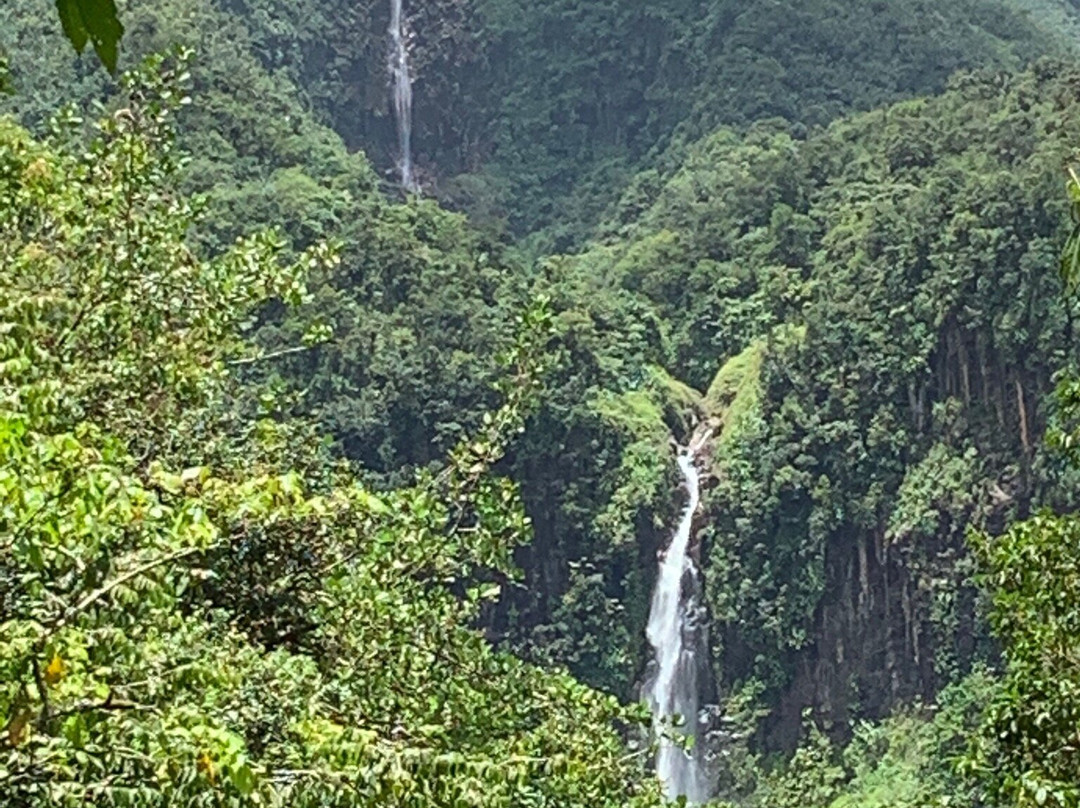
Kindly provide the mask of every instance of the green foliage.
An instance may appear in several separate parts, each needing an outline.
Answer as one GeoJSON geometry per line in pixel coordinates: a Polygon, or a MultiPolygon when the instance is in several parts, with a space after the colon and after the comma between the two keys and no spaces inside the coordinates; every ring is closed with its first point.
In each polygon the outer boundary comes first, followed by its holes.
{"type": "MultiPolygon", "coordinates": [[[[293,312],[263,311],[257,338],[265,354],[276,359],[245,366],[244,376],[278,386],[283,410],[313,416],[344,454],[362,463],[379,486],[409,481],[413,469],[438,463],[494,403],[492,384],[499,370],[494,358],[510,341],[514,316],[524,303],[520,267],[508,257],[506,248],[470,230],[461,217],[442,210],[429,201],[398,205],[379,194],[378,177],[362,154],[348,152],[341,138],[314,118],[305,92],[284,70],[269,72],[262,49],[277,42],[262,26],[271,10],[255,9],[244,19],[209,0],[171,0],[126,10],[125,54],[163,49],[177,42],[199,48],[191,67],[191,83],[201,103],[186,106],[179,115],[178,144],[192,156],[181,173],[184,190],[204,197],[206,212],[192,233],[199,246],[215,251],[227,248],[236,238],[270,225],[280,229],[295,250],[324,239],[339,246],[340,261],[310,278],[311,300],[293,312]],[[305,351],[291,351],[309,333],[323,333],[321,343],[305,351]]],[[[85,104],[110,92],[102,77],[73,66],[56,39],[39,32],[31,1],[16,0],[0,11],[10,38],[40,38],[44,47],[16,63],[14,80],[20,92],[6,104],[29,123],[40,124],[77,83],[85,104]]],[[[321,32],[329,23],[324,12],[306,21],[321,32]]]]}
{"type": "MultiPolygon", "coordinates": [[[[914,0],[881,4],[868,14],[864,5],[840,0],[802,0],[787,3],[782,14],[770,3],[715,2],[707,5],[679,0],[656,2],[590,2],[562,0],[540,4],[509,0],[479,0],[469,5],[471,25],[484,50],[462,70],[445,57],[439,68],[457,75],[476,123],[467,130],[487,133],[480,153],[495,155],[481,170],[509,183],[511,229],[518,232],[549,228],[537,241],[537,251],[565,250],[589,235],[588,227],[643,165],[672,169],[686,146],[721,125],[742,126],[776,116],[811,126],[823,125],[853,109],[869,109],[901,98],[940,90],[954,71],[979,66],[1012,67],[1022,60],[1055,47],[1006,3],[966,1],[943,6],[914,0]]],[[[420,148],[443,149],[435,163],[444,169],[453,162],[442,144],[432,142],[436,124],[421,118],[420,148]]],[[[425,18],[417,20],[417,34],[424,37],[425,18]]]]}
{"type": "Polygon", "coordinates": [[[977,450],[970,448],[960,455],[949,447],[937,443],[918,464],[909,468],[898,491],[895,509],[891,513],[887,536],[893,541],[900,543],[927,541],[961,528],[969,521],[977,494],[975,490],[978,477],[977,450]]]}
{"type": "MultiPolygon", "coordinates": [[[[311,273],[307,301],[288,312],[272,306],[258,312],[257,351],[233,371],[244,380],[273,392],[259,403],[265,413],[309,417],[333,442],[332,450],[359,464],[363,477],[376,488],[408,484],[417,469],[438,468],[455,444],[480,427],[482,416],[498,402],[492,385],[501,373],[497,357],[512,342],[515,316],[529,297],[529,275],[505,248],[427,200],[398,204],[380,195],[377,176],[362,155],[348,153],[339,137],[315,121],[308,102],[323,91],[336,100],[352,96],[333,81],[348,60],[369,48],[371,88],[367,92],[385,105],[382,4],[351,5],[338,16],[330,6],[298,8],[277,25],[285,9],[254,3],[242,18],[207,0],[172,0],[126,9],[125,57],[177,41],[199,48],[190,76],[199,101],[180,111],[179,144],[193,156],[180,173],[185,190],[204,196],[206,212],[191,232],[200,248],[216,252],[263,225],[277,225],[295,249],[323,239],[338,245],[339,262],[311,273]],[[334,43],[333,69],[303,61],[312,43],[334,43]],[[301,42],[290,41],[292,23],[302,32],[301,42]],[[369,32],[370,40],[354,36],[360,28],[369,32]]],[[[47,117],[77,85],[84,100],[110,96],[102,75],[71,64],[61,41],[42,30],[29,0],[16,0],[0,9],[0,36],[45,42],[15,65],[14,80],[20,92],[6,103],[25,120],[45,130],[47,117]]],[[[563,546],[559,563],[592,555],[577,531],[590,531],[608,490],[583,476],[576,492],[601,504],[567,503],[569,530],[559,523],[557,539],[548,532],[552,519],[540,518],[540,545],[553,540],[563,546]]],[[[612,447],[620,438],[587,407],[603,380],[574,368],[579,384],[565,385],[566,375],[551,384],[557,396],[543,396],[556,411],[564,402],[612,447]]],[[[537,446],[511,452],[510,462],[518,472],[524,466],[561,468],[559,441],[542,428],[537,446]]],[[[605,378],[623,376],[617,364],[634,360],[648,334],[602,365],[605,378]]],[[[533,515],[543,481],[519,472],[533,515]]],[[[603,451],[595,461],[602,474],[615,474],[621,460],[603,451]]],[[[611,689],[626,692],[636,663],[625,665],[611,689]]],[[[636,560],[624,564],[607,596],[620,591],[636,560]]],[[[528,623],[550,618],[550,608],[536,615],[526,603],[513,604],[526,609],[528,623]]],[[[621,652],[617,640],[600,637],[610,659],[621,652]]],[[[625,623],[631,636],[640,617],[637,606],[625,623]]],[[[618,319],[633,328],[638,311],[626,311],[618,319]]],[[[592,438],[573,439],[574,450],[586,450],[592,438]]],[[[533,598],[516,588],[506,592],[507,599],[533,598]]],[[[554,293],[560,310],[566,297],[561,289],[554,293]]]]}
{"type": "Polygon", "coordinates": [[[785,806],[804,808],[939,808],[950,805],[986,804],[982,793],[959,773],[956,766],[979,719],[984,704],[997,687],[987,670],[979,670],[945,689],[933,705],[916,705],[901,709],[877,723],[860,722],[852,728],[844,743],[836,743],[811,721],[807,721],[803,739],[794,754],[782,761],[759,760],[735,786],[732,795],[739,804],[752,807],[785,806]]]}
{"type": "MultiPolygon", "coordinates": [[[[885,3],[870,12],[853,0],[796,0],[779,15],[769,3],[718,2],[557,0],[542,4],[510,0],[433,0],[408,8],[415,82],[415,144],[424,180],[444,198],[477,214],[491,232],[540,233],[530,247],[540,254],[582,243],[619,193],[644,168],[668,172],[679,164],[687,146],[722,124],[741,127],[775,116],[817,127],[849,112],[940,90],[954,71],[978,67],[1009,69],[1037,55],[1064,51],[1069,46],[1038,27],[1045,20],[1069,19],[1069,11],[1038,8],[1029,22],[1004,0],[958,0],[945,7],[918,0],[885,3]]],[[[198,48],[238,88],[245,73],[230,79],[225,65],[250,52],[274,79],[246,85],[269,89],[258,106],[271,106],[290,93],[300,97],[299,115],[272,117],[243,133],[250,139],[287,128],[313,111],[388,172],[395,162],[396,139],[385,82],[385,35],[390,9],[381,0],[308,0],[285,4],[272,0],[244,0],[234,3],[170,1],[124,8],[126,53],[136,56],[176,41],[198,48]],[[218,18],[213,29],[200,24],[209,14],[218,18]]],[[[109,65],[119,33],[111,0],[61,0],[60,9],[76,9],[84,29],[109,65]]],[[[14,0],[19,28],[40,30],[39,10],[24,0],[14,0]]],[[[19,38],[11,43],[20,60],[42,59],[19,38]]],[[[80,27],[65,27],[78,45],[80,27]]],[[[50,61],[68,53],[44,53],[50,61]]]]}
{"type": "Polygon", "coordinates": [[[56,5],[63,31],[77,52],[81,53],[89,40],[98,57],[110,72],[116,72],[119,45],[124,29],[118,18],[117,10],[113,0],[56,0],[56,5]]]}
{"type": "Polygon", "coordinates": [[[972,541],[980,560],[984,583],[994,598],[990,621],[1002,643],[1006,663],[1005,680],[991,702],[970,764],[975,774],[988,781],[993,794],[1005,804],[1044,805],[1067,808],[1080,804],[1075,774],[1080,763],[1074,738],[1080,715],[1080,679],[1076,674],[1077,627],[1080,584],[1075,549],[1080,533],[1080,523],[1075,516],[1057,516],[1046,512],[1014,525],[1001,537],[973,534],[972,541]]]}
{"type": "MultiPolygon", "coordinates": [[[[1061,223],[1060,168],[1078,141],[1073,69],[1044,61],[1019,76],[1001,73],[1060,45],[996,0],[859,4],[843,0],[755,3],[434,0],[411,8],[418,161],[433,192],[476,214],[483,232],[430,201],[385,199],[372,164],[391,166],[395,139],[385,85],[385,1],[168,0],[125,7],[124,60],[177,42],[200,50],[189,77],[200,101],[177,110],[183,151],[166,195],[147,179],[145,209],[158,209],[135,258],[112,237],[124,194],[98,189],[109,218],[84,220],[85,289],[130,287],[130,275],[110,269],[133,259],[135,276],[191,258],[173,284],[209,312],[221,309],[224,292],[201,282],[204,263],[244,291],[229,322],[204,322],[138,289],[99,322],[101,366],[54,372],[72,404],[71,430],[86,421],[124,449],[123,474],[151,493],[148,465],[228,483],[296,472],[297,509],[342,489],[367,491],[345,510],[372,535],[481,554],[445,499],[447,475],[481,461],[456,454],[505,396],[495,389],[530,297],[551,298],[552,330],[542,347],[554,366],[524,417],[525,430],[482,459],[518,481],[536,541],[508,546],[449,580],[382,575],[386,555],[333,566],[362,599],[385,587],[397,594],[378,607],[355,601],[365,637],[393,649],[356,668],[380,686],[360,700],[335,678],[300,721],[359,727],[410,756],[384,713],[378,726],[340,717],[376,714],[384,697],[423,727],[432,715],[392,689],[394,677],[423,692],[442,676],[449,711],[487,705],[506,690],[475,695],[452,668],[431,667],[431,682],[387,664],[411,632],[437,647],[419,615],[448,610],[457,640],[485,662],[472,675],[495,680],[505,664],[531,684],[548,680],[477,640],[472,623],[531,661],[560,666],[610,692],[628,696],[646,655],[642,635],[657,546],[666,539],[676,508],[669,444],[705,416],[718,428],[703,547],[721,688],[764,687],[762,702],[777,708],[756,739],[767,747],[791,747],[806,704],[826,701],[835,719],[876,715],[967,670],[983,643],[961,525],[997,523],[1026,512],[1032,499],[1067,500],[1070,494],[1036,444],[1048,413],[1041,399],[1069,341],[1069,313],[1051,291],[1061,223]],[[600,220],[596,238],[580,255],[547,257],[530,270],[505,243],[508,233],[535,233],[524,253],[578,246],[600,220]],[[251,268],[308,262],[303,289],[243,275],[251,268]],[[498,601],[458,612],[452,594],[499,582],[498,601]],[[944,96],[881,106],[949,86],[944,96]],[[524,575],[511,584],[510,548],[524,575]]],[[[263,649],[286,667],[311,656],[321,678],[334,668],[327,646],[364,652],[326,601],[326,567],[345,559],[333,519],[283,511],[256,523],[196,498],[224,540],[180,561],[215,575],[181,580],[174,600],[202,620],[207,600],[227,641],[191,639],[192,647],[260,662],[263,649]]],[[[0,29],[20,92],[4,105],[51,142],[46,147],[13,129],[10,137],[77,166],[79,114],[54,132],[47,120],[67,97],[104,104],[118,126],[166,87],[130,99],[68,46],[30,0],[12,0],[0,9],[0,29]]],[[[259,724],[272,726],[270,701],[254,694],[259,724]]],[[[439,750],[476,751],[451,731],[439,750]]],[[[176,159],[162,142],[146,173],[176,159]]],[[[505,729],[474,760],[496,760],[505,729]]],[[[260,752],[247,754],[257,775],[272,771],[260,752]]],[[[337,725],[309,735],[333,748],[337,725]]],[[[30,249],[25,277],[40,272],[30,249]]],[[[1061,411],[1062,442],[1074,426],[1061,411]]]]}
{"type": "Polygon", "coordinates": [[[719,414],[729,409],[737,398],[746,391],[759,383],[765,345],[761,342],[756,342],[737,355],[726,361],[711,382],[705,395],[705,406],[709,412],[719,414]]]}
{"type": "Polygon", "coordinates": [[[712,381],[705,396],[704,405],[706,411],[719,425],[719,431],[714,437],[716,454],[722,463],[733,457],[733,452],[739,444],[750,439],[749,431],[760,425],[761,411],[761,372],[767,349],[765,341],[759,340],[754,342],[743,351],[725,362],[712,381]]]}
{"type": "Polygon", "coordinates": [[[976,804],[983,795],[957,771],[957,765],[984,705],[996,684],[984,669],[976,672],[946,688],[931,706],[905,709],[877,725],[862,723],[856,727],[852,739],[843,751],[842,760],[849,777],[840,796],[831,803],[830,808],[931,808],[956,804],[976,804]]]}
{"type": "Polygon", "coordinates": [[[1070,205],[1070,212],[1074,226],[1068,237],[1061,259],[1061,276],[1068,293],[1075,293],[1077,286],[1080,281],[1080,233],[1080,183],[1071,167],[1069,171],[1070,180],[1067,187],[1070,205]]]}
{"type": "MultiPolygon", "coordinates": [[[[1075,731],[1080,719],[1080,679],[1076,672],[1080,574],[1075,549],[1080,533],[1080,520],[1075,513],[1060,516],[1046,509],[1032,517],[1013,524],[1000,536],[973,530],[968,537],[978,559],[980,580],[991,596],[990,623],[1001,644],[1004,664],[1003,679],[994,690],[965,762],[965,769],[1000,804],[1069,807],[1080,805],[1076,774],[1080,766],[1075,731]]],[[[1078,418],[1075,374],[1071,361],[1059,375],[1055,419],[1049,440],[1076,470],[1075,424],[1078,418]]],[[[1059,266],[1067,306],[1075,300],[1078,257],[1076,228],[1066,239],[1059,266]]],[[[1080,191],[1075,173],[1070,170],[1067,191],[1074,222],[1080,191]]]]}
{"type": "MultiPolygon", "coordinates": [[[[657,368],[644,369],[641,385],[618,394],[591,386],[587,401],[570,403],[586,369],[563,368],[573,374],[572,387],[564,388],[558,377],[547,387],[540,411],[513,452],[522,474],[526,503],[539,520],[557,519],[555,529],[539,530],[536,543],[553,542],[546,563],[525,562],[526,572],[552,569],[552,552],[566,564],[566,583],[526,577],[531,586],[555,602],[534,606],[516,619],[512,640],[529,658],[566,665],[581,678],[611,692],[629,695],[647,652],[641,628],[646,620],[655,555],[674,509],[671,493],[677,483],[671,443],[673,434],[687,435],[699,395],[657,368]],[[565,488],[557,475],[576,467],[578,476],[565,488]],[[558,435],[568,436],[554,446],[547,441],[558,435]],[[533,471],[536,463],[544,463],[544,474],[533,471]]],[[[575,337],[564,334],[570,348],[575,337]]]]}
{"type": "MultiPolygon", "coordinates": [[[[1074,550],[1080,529],[1076,514],[1056,515],[1047,511],[1013,525],[1000,537],[974,531],[969,537],[979,559],[981,581],[992,595],[991,624],[1002,644],[1005,663],[1004,679],[991,701],[966,765],[1000,801],[1020,805],[1048,805],[1069,808],[1080,804],[1075,774],[1080,762],[1076,754],[1075,733],[1080,714],[1080,682],[1075,673],[1077,622],[1076,604],[1080,602],[1080,583],[1074,550]]],[[[1049,436],[1075,469],[1076,377],[1067,371],[1058,378],[1056,424],[1049,436]]],[[[1067,298],[1075,298],[1077,260],[1075,231],[1068,237],[1061,261],[1061,273],[1067,298]]],[[[1070,171],[1069,196],[1075,218],[1077,179],[1070,171]]]]}
{"type": "Polygon", "coordinates": [[[594,403],[596,413],[612,427],[627,438],[621,454],[620,465],[614,476],[616,486],[603,512],[597,516],[596,526],[613,548],[633,547],[637,537],[638,520],[643,512],[663,513],[673,485],[671,444],[673,434],[689,434],[688,420],[694,413],[698,396],[694,391],[674,381],[661,370],[654,369],[648,386],[616,395],[601,390],[594,403]]]}
{"type": "Polygon", "coordinates": [[[830,805],[841,792],[846,773],[836,760],[832,744],[826,735],[811,723],[806,738],[783,769],[765,778],[759,787],[761,804],[775,805],[779,808],[802,808],[830,805]]]}
{"type": "MultiPolygon", "coordinates": [[[[1078,604],[1080,600],[1080,584],[1075,549],[1080,532],[1080,520],[1075,513],[1061,515],[1045,510],[1026,520],[1015,523],[1001,536],[973,530],[969,538],[979,561],[980,580],[991,596],[990,624],[1002,645],[1004,664],[1003,680],[993,694],[965,763],[968,770],[1001,804],[1071,807],[1080,805],[1076,774],[1080,766],[1075,733],[1080,717],[1080,680],[1076,673],[1078,604]]],[[[1076,470],[1077,379],[1071,361],[1058,376],[1055,416],[1049,434],[1050,442],[1076,470]]],[[[1067,306],[1075,300],[1078,262],[1075,227],[1065,242],[1059,266],[1067,306]]],[[[1080,190],[1075,173],[1070,170],[1067,192],[1075,225],[1080,190]]]]}
{"type": "Polygon", "coordinates": [[[277,349],[322,323],[334,334],[327,344],[275,364],[273,368],[304,390],[306,406],[347,454],[384,480],[401,480],[411,469],[436,463],[467,433],[478,426],[481,413],[493,405],[492,384],[499,370],[496,359],[512,337],[514,308],[524,303],[518,282],[499,250],[468,229],[461,217],[444,212],[429,201],[394,207],[371,199],[364,201],[364,218],[333,228],[333,234],[345,243],[340,265],[312,280],[313,300],[287,321],[267,324],[260,339],[269,350],[277,349]]]}
{"type": "Polygon", "coordinates": [[[444,469],[389,492],[372,493],[345,468],[326,463],[303,422],[257,416],[232,372],[266,360],[246,343],[262,307],[307,301],[304,276],[331,270],[335,255],[320,244],[290,260],[279,237],[255,234],[207,257],[191,245],[195,208],[177,186],[180,159],[171,144],[170,123],[185,70],[157,60],[142,78],[126,80],[122,112],[105,118],[88,148],[71,134],[43,143],[5,119],[0,141],[0,488],[0,803],[18,805],[554,806],[655,805],[659,797],[615,730],[642,717],[559,673],[543,672],[491,647],[473,624],[514,573],[510,554],[530,530],[513,483],[489,474],[531,406],[546,368],[550,319],[542,300],[523,313],[506,345],[500,405],[451,453],[444,469]]]}

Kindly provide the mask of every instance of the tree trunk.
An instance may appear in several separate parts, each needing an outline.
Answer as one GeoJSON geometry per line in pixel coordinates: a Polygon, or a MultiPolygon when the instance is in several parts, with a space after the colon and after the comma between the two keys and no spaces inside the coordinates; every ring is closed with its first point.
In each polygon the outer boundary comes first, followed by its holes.
{"type": "Polygon", "coordinates": [[[1018,377],[1015,381],[1020,427],[1020,432],[1023,449],[1025,454],[1030,453],[1030,446],[1027,415],[1023,390],[1021,382],[1018,377]]]}

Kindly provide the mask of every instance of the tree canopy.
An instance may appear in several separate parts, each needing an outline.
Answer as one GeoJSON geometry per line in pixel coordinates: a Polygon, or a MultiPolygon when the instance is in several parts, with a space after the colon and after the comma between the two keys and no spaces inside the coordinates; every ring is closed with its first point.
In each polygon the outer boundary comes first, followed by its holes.
{"type": "Polygon", "coordinates": [[[5,726],[0,788],[8,805],[212,805],[648,805],[656,799],[615,728],[632,726],[636,715],[559,673],[543,672],[492,648],[471,625],[482,606],[515,576],[509,553],[529,532],[514,485],[489,471],[529,407],[543,369],[547,319],[542,303],[524,313],[506,355],[503,403],[449,457],[443,472],[391,491],[373,492],[328,457],[305,424],[277,417],[267,399],[236,389],[238,367],[264,360],[244,340],[263,301],[301,304],[311,270],[338,260],[324,245],[290,257],[272,232],[240,239],[225,251],[204,257],[186,241],[198,210],[175,184],[182,158],[172,147],[169,121],[183,97],[184,65],[158,61],[125,82],[124,106],[99,124],[88,149],[61,122],[46,143],[7,121],[0,136],[3,249],[0,508],[3,540],[0,562],[0,709],[5,726]]]}

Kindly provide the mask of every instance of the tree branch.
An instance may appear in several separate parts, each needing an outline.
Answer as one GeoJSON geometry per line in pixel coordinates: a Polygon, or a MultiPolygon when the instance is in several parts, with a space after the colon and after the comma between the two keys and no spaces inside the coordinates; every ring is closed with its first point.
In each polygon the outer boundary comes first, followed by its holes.
{"type": "Polygon", "coordinates": [[[308,351],[325,343],[318,343],[314,345],[296,346],[256,356],[227,361],[226,364],[232,366],[240,366],[249,365],[264,361],[270,361],[287,356],[296,354],[308,351]]]}
{"type": "Polygon", "coordinates": [[[104,702],[96,702],[88,700],[81,701],[70,707],[55,713],[54,717],[59,717],[86,712],[155,711],[155,707],[134,702],[114,699],[114,692],[110,691],[104,702]]]}
{"type": "Polygon", "coordinates": [[[116,588],[158,567],[201,552],[201,548],[189,547],[144,564],[108,582],[96,590],[87,595],[58,620],[53,627],[54,631],[66,626],[70,619],[103,598],[116,588]]]}
{"type": "Polygon", "coordinates": [[[42,675],[37,657],[37,652],[31,658],[31,664],[34,681],[42,703],[42,708],[38,720],[38,726],[43,728],[51,716],[51,707],[48,692],[48,687],[42,675]]]}

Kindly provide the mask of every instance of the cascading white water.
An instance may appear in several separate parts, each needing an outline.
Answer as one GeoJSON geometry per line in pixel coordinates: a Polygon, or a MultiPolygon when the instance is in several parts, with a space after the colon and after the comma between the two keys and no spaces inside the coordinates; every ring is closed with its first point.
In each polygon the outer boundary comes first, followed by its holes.
{"type": "Polygon", "coordinates": [[[654,719],[654,728],[660,739],[656,767],[667,798],[674,799],[684,795],[689,803],[704,803],[710,795],[708,778],[703,765],[698,714],[699,710],[698,652],[703,644],[701,638],[698,571],[690,554],[690,541],[694,517],[700,501],[699,474],[695,464],[696,450],[693,446],[679,451],[678,463],[689,496],[677,529],[666,552],[662,554],[647,627],[647,637],[654,650],[654,668],[645,689],[654,719]],[[670,738],[677,733],[696,741],[689,750],[670,738]],[[678,726],[673,726],[675,716],[683,719],[678,726]]]}
{"type": "Polygon", "coordinates": [[[391,12],[390,35],[391,39],[390,70],[392,85],[392,104],[398,136],[398,163],[401,185],[408,192],[417,192],[419,188],[414,175],[411,140],[413,95],[407,36],[404,18],[403,0],[391,0],[391,12]]]}

